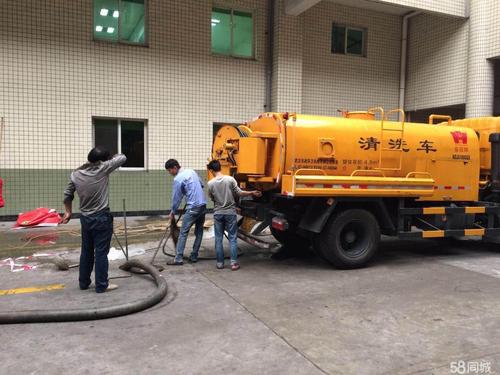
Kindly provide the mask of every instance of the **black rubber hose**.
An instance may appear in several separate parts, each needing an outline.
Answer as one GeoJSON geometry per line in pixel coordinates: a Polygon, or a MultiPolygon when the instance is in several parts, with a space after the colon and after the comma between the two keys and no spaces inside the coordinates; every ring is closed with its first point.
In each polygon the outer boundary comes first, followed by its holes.
{"type": "Polygon", "coordinates": [[[157,286],[156,290],[147,297],[139,300],[115,306],[96,308],[70,309],[42,310],[11,311],[5,312],[0,312],[0,324],[40,323],[57,322],[65,322],[94,320],[110,318],[126,315],[142,311],[157,304],[164,299],[167,294],[168,288],[166,280],[160,274],[154,266],[135,260],[130,260],[120,267],[121,269],[128,270],[132,267],[142,269],[152,276],[157,286]]]}
{"type": "MultiPolygon", "coordinates": [[[[169,253],[165,250],[166,244],[166,242],[162,248],[162,251],[164,255],[169,257],[174,258],[176,257],[176,254],[169,253]]],[[[214,257],[202,257],[200,256],[196,259],[201,260],[215,260],[218,258],[214,257]]],[[[245,255],[243,254],[245,253],[241,251],[239,247],[238,248],[238,257],[245,255]]],[[[189,260],[189,257],[187,256],[183,256],[183,259],[189,260]]],[[[225,256],[224,259],[230,259],[230,256],[225,256]]],[[[228,239],[228,237],[224,232],[224,236],[228,239]]],[[[135,271],[130,271],[133,272],[135,271]]]]}
{"type": "MultiPolygon", "coordinates": [[[[177,254],[172,254],[167,252],[165,249],[168,239],[168,237],[164,244],[163,242],[162,251],[165,256],[175,258],[177,254]]],[[[187,206],[187,202],[177,219],[173,224],[173,226],[177,227],[177,224],[180,220],[187,206]]],[[[198,257],[198,260],[216,260],[216,257],[198,257]]],[[[164,235],[160,241],[160,245],[163,240],[165,237],[165,233],[164,235]]],[[[177,242],[177,240],[174,240],[174,244],[176,248],[177,242]]],[[[243,254],[243,253],[239,251],[238,256],[244,255],[243,254]]],[[[225,232],[224,231],[224,235],[229,241],[229,239],[225,232]]],[[[189,257],[185,256],[184,255],[183,259],[189,259],[189,257]]],[[[227,256],[223,259],[231,259],[229,258],[231,257],[227,256]]],[[[130,272],[139,273],[141,272],[134,272],[133,270],[130,272]]],[[[240,131],[239,128],[238,131],[240,131]]],[[[175,252],[175,247],[174,250],[175,252]]]]}

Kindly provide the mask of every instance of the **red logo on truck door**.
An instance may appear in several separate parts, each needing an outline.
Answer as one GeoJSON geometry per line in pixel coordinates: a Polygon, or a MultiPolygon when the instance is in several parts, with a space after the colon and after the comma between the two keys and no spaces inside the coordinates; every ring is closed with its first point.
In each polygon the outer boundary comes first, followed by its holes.
{"type": "Polygon", "coordinates": [[[452,136],[455,143],[458,144],[458,143],[467,144],[467,133],[458,131],[453,131],[455,132],[450,132],[452,136]]]}

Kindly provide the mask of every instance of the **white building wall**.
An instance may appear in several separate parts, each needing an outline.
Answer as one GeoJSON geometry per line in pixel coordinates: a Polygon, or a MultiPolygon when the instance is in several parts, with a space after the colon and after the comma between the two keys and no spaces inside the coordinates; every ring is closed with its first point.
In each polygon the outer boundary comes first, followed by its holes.
{"type": "Polygon", "coordinates": [[[408,59],[405,110],[410,111],[466,103],[466,94],[468,43],[468,20],[457,19],[428,14],[421,14],[410,19],[408,39],[408,59]]]}
{"type": "Polygon", "coordinates": [[[497,21],[500,20],[500,2],[496,0],[489,0],[490,8],[489,12],[490,16],[488,32],[489,34],[489,49],[488,58],[496,58],[500,57],[500,22],[497,21]]]}
{"type": "Polygon", "coordinates": [[[353,8],[324,1],[304,13],[305,22],[304,33],[302,95],[302,112],[312,114],[338,116],[337,109],[364,110],[376,106],[381,106],[387,109],[397,108],[398,102],[401,25],[401,17],[362,9],[353,8]],[[331,54],[332,23],[367,28],[367,57],[331,54]]]}
{"type": "Polygon", "coordinates": [[[304,19],[303,15],[297,17],[285,14],[284,4],[284,0],[276,0],[274,14],[273,68],[272,99],[272,111],[279,111],[302,112],[302,94],[303,62],[302,52],[303,48],[304,26],[304,19]]]}
{"type": "Polygon", "coordinates": [[[211,152],[212,122],[242,122],[263,111],[265,96],[265,52],[266,0],[252,0],[216,1],[216,5],[248,10],[254,12],[256,57],[255,61],[211,55],[211,16],[212,2],[193,0],[173,1],[149,0],[149,47],[114,44],[92,40],[92,0],[26,0],[12,1],[0,0],[0,116],[5,116],[6,132],[0,156],[1,168],[42,168],[61,169],[74,168],[85,159],[92,142],[91,116],[103,116],[148,119],[148,169],[161,169],[167,157],[176,157],[186,166],[203,169],[211,152]]]}
{"type": "Polygon", "coordinates": [[[494,92],[494,67],[492,62],[487,59],[490,49],[489,39],[490,34],[491,8],[491,2],[483,0],[471,0],[470,4],[469,35],[468,64],[467,78],[466,113],[466,117],[474,117],[493,116],[494,92]]]}
{"type": "MultiPolygon", "coordinates": [[[[411,8],[425,11],[430,12],[442,13],[443,14],[460,17],[466,17],[468,10],[468,0],[376,0],[377,2],[405,6],[411,8]]],[[[481,0],[484,1],[491,1],[489,0],[481,0]]]]}

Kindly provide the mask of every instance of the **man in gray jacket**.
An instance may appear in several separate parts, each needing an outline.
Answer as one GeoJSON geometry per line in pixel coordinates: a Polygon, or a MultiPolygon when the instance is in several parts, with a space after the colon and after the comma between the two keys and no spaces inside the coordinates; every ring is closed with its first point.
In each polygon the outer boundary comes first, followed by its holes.
{"type": "Polygon", "coordinates": [[[64,203],[66,211],[62,219],[62,223],[68,223],[72,214],[72,203],[75,191],[77,192],[80,200],[82,245],[81,249],[79,273],[79,285],[82,290],[88,289],[91,283],[91,275],[95,260],[95,289],[97,294],[116,289],[118,285],[108,284],[108,256],[113,230],[113,218],[109,209],[109,174],[126,163],[126,155],[119,154],[111,158],[109,152],[103,148],[97,147],[91,150],[88,155],[88,162],[71,173],[70,180],[64,192],[64,203]]]}
{"type": "Polygon", "coordinates": [[[231,270],[236,271],[241,267],[238,262],[237,243],[237,233],[238,229],[237,220],[236,203],[240,196],[250,196],[259,197],[263,194],[259,191],[244,191],[240,189],[235,179],[231,176],[223,175],[221,171],[221,163],[217,160],[212,160],[206,167],[215,177],[208,182],[208,192],[210,197],[214,203],[214,221],[215,243],[217,263],[216,265],[217,269],[224,269],[224,258],[223,241],[224,231],[227,231],[230,245],[230,254],[231,270]]]}

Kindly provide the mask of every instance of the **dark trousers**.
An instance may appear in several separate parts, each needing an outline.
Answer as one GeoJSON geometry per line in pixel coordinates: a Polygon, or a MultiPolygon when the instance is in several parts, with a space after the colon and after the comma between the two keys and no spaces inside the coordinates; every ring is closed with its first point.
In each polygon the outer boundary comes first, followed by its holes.
{"type": "Polygon", "coordinates": [[[86,216],[82,215],[80,219],[81,223],[81,231],[82,241],[79,272],[79,284],[81,289],[87,289],[91,283],[91,275],[95,260],[95,277],[96,293],[102,293],[108,288],[108,256],[113,230],[113,218],[108,209],[91,215],[86,216]]]}

